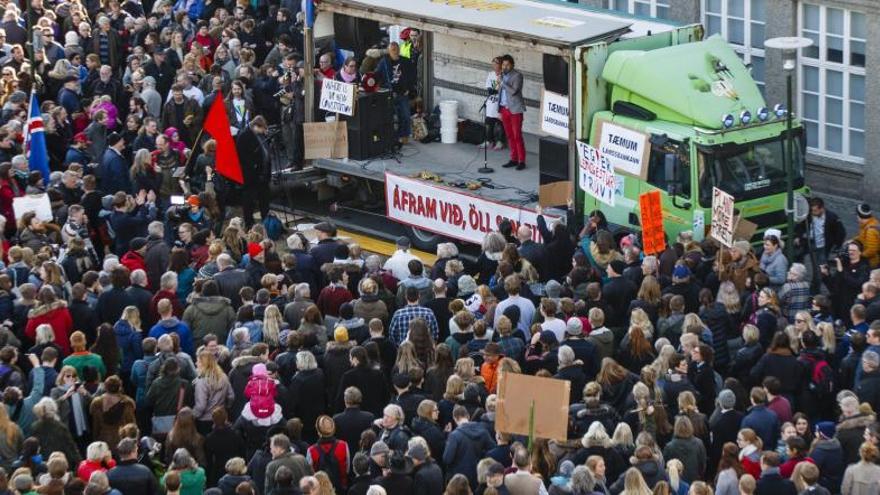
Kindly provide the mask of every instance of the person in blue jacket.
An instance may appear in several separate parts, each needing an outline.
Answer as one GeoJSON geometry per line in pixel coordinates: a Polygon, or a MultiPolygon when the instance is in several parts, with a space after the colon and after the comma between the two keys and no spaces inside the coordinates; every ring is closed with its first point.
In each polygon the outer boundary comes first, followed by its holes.
{"type": "Polygon", "coordinates": [[[453,410],[453,419],[456,424],[455,430],[449,435],[443,455],[443,462],[447,467],[447,480],[457,474],[461,474],[467,477],[473,490],[477,488],[477,464],[495,444],[485,427],[478,422],[469,422],[470,415],[464,406],[458,405],[453,410]]]}

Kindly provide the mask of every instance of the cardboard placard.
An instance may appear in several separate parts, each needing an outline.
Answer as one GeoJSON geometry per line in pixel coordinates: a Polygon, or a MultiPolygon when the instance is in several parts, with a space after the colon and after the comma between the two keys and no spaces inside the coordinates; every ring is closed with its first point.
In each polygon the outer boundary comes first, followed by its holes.
{"type": "Polygon", "coordinates": [[[615,196],[616,186],[614,165],[608,160],[595,148],[586,143],[578,141],[577,146],[579,169],[579,185],[581,189],[605,204],[613,207],[615,203],[615,196]]]}
{"type": "Polygon", "coordinates": [[[332,79],[324,78],[322,81],[322,86],[319,103],[319,109],[334,113],[338,113],[350,116],[354,115],[355,89],[355,85],[332,79]]]}
{"type": "Polygon", "coordinates": [[[712,209],[710,235],[726,247],[731,247],[734,240],[734,200],[733,196],[713,186],[712,209]]]}
{"type": "Polygon", "coordinates": [[[641,194],[639,198],[643,244],[643,252],[647,255],[659,254],[665,250],[666,246],[664,233],[662,207],[660,191],[656,190],[647,193],[641,194]]]}
{"type": "Polygon", "coordinates": [[[532,404],[534,404],[534,437],[563,441],[567,439],[568,413],[571,382],[564,380],[538,377],[502,371],[497,390],[498,395],[495,427],[496,431],[522,435],[530,435],[529,429],[532,404]]]}
{"type": "Polygon", "coordinates": [[[35,212],[38,219],[45,222],[52,221],[53,219],[51,204],[47,193],[33,195],[29,194],[22,197],[13,198],[13,211],[16,219],[20,219],[24,214],[30,211],[35,212]]]}
{"type": "Polygon", "coordinates": [[[541,127],[542,131],[548,134],[565,140],[569,140],[569,101],[568,96],[562,95],[542,89],[541,114],[541,127]]]}
{"type": "Polygon", "coordinates": [[[333,122],[323,122],[307,123],[303,124],[304,132],[304,159],[331,158],[348,158],[348,145],[347,122],[343,121],[335,121],[333,122]]]}
{"type": "Polygon", "coordinates": [[[539,186],[539,204],[543,207],[550,207],[566,205],[568,200],[573,197],[573,183],[570,181],[559,181],[554,183],[544,184],[539,186]]]}
{"type": "Polygon", "coordinates": [[[648,135],[607,121],[599,121],[595,143],[596,141],[599,151],[612,165],[615,171],[639,178],[643,180],[647,179],[650,148],[649,144],[648,135]]]}
{"type": "Polygon", "coordinates": [[[744,218],[739,217],[734,231],[734,240],[743,240],[750,241],[756,232],[758,225],[744,218]]]}

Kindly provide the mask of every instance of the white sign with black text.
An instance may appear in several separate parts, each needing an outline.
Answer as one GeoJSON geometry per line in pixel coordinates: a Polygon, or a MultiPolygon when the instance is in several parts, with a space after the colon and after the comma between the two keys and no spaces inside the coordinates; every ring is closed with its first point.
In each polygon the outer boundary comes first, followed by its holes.
{"type": "Polygon", "coordinates": [[[578,141],[577,146],[579,166],[579,187],[584,191],[609,206],[614,206],[616,185],[614,169],[613,165],[595,148],[586,143],[578,141]]]}
{"type": "Polygon", "coordinates": [[[327,78],[323,78],[319,106],[320,110],[352,116],[354,112],[355,85],[327,78]]]}
{"type": "Polygon", "coordinates": [[[568,140],[569,136],[569,100],[567,96],[548,91],[545,88],[542,92],[541,123],[541,127],[542,131],[548,134],[561,139],[568,140]]]}
{"type": "Polygon", "coordinates": [[[618,172],[644,179],[647,178],[647,161],[649,150],[647,134],[636,131],[605,121],[601,123],[600,139],[598,143],[599,152],[609,161],[618,172]]]}
{"type": "Polygon", "coordinates": [[[733,196],[716,187],[713,187],[711,228],[710,232],[711,236],[727,247],[731,247],[733,243],[734,231],[734,200],[733,196]]]}

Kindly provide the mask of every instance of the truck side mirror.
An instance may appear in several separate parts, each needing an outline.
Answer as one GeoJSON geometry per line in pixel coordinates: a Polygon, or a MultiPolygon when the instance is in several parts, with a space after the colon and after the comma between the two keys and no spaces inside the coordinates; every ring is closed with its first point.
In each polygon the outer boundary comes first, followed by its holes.
{"type": "MultiPolygon", "coordinates": [[[[672,201],[673,205],[679,208],[688,209],[691,207],[689,202],[679,205],[676,200],[680,192],[683,188],[682,179],[680,176],[680,164],[678,155],[674,153],[668,153],[664,155],[664,172],[667,189],[667,193],[672,201]]],[[[686,177],[684,180],[688,180],[686,177]]]]}

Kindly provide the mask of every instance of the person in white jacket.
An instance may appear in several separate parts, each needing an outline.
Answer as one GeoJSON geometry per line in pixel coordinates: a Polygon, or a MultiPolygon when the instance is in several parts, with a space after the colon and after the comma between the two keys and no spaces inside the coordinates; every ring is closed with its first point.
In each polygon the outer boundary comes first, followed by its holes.
{"type": "Polygon", "coordinates": [[[403,235],[396,240],[396,250],[390,258],[384,263],[384,269],[390,272],[399,281],[407,279],[410,274],[408,263],[412,260],[419,258],[408,251],[411,246],[411,240],[403,235]]]}

